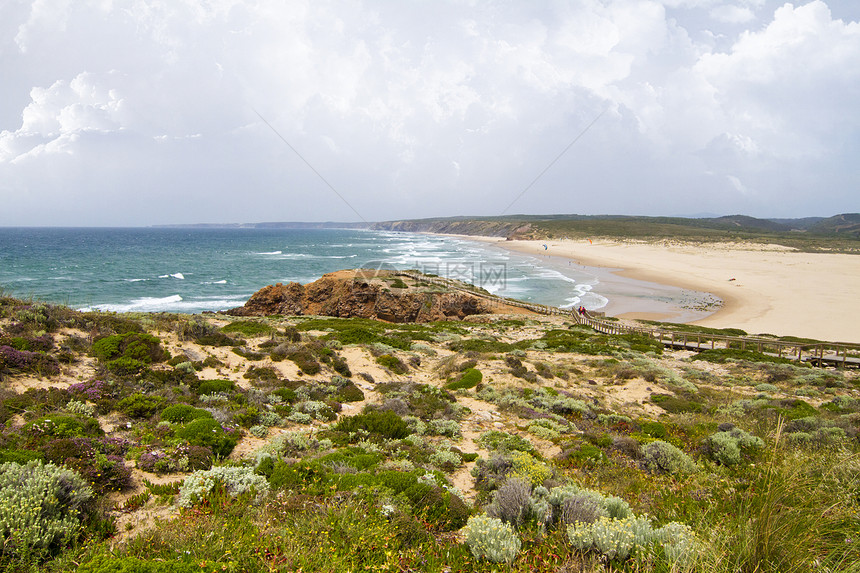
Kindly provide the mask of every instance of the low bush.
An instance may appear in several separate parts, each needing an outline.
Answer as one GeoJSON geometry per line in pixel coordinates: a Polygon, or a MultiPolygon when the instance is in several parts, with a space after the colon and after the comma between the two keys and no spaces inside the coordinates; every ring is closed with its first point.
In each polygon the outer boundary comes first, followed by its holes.
{"type": "Polygon", "coordinates": [[[444,386],[449,390],[468,389],[473,388],[479,384],[483,379],[483,375],[480,370],[473,368],[468,368],[460,375],[458,379],[451,382],[444,386]]]}
{"type": "Polygon", "coordinates": [[[161,419],[173,423],[184,424],[199,418],[211,418],[212,414],[205,410],[196,408],[187,404],[174,404],[163,409],[160,415],[161,419]]]}
{"type": "Polygon", "coordinates": [[[694,472],[696,468],[695,463],[690,456],[671,444],[660,440],[656,440],[647,444],[643,447],[643,462],[646,469],[652,473],[665,473],[669,474],[690,473],[694,472]]]}
{"type": "Polygon", "coordinates": [[[532,500],[531,494],[532,485],[528,480],[513,478],[508,480],[494,492],[492,502],[487,508],[488,515],[499,519],[515,528],[520,527],[529,517],[532,500]]]}
{"type": "Polygon", "coordinates": [[[104,434],[95,418],[81,418],[60,414],[41,417],[25,425],[23,429],[24,433],[36,438],[71,438],[91,436],[98,436],[104,434]]]}
{"type": "Polygon", "coordinates": [[[254,473],[253,468],[245,467],[231,467],[223,466],[195,472],[185,479],[178,495],[177,502],[180,507],[190,507],[204,500],[220,485],[230,497],[236,497],[246,494],[254,494],[258,499],[269,492],[269,484],[265,477],[254,473]]]}
{"type": "Polygon", "coordinates": [[[131,484],[131,470],[125,465],[123,457],[115,454],[123,454],[125,448],[117,448],[112,444],[90,438],[61,438],[49,442],[43,446],[42,451],[47,461],[73,469],[88,483],[100,493],[116,492],[128,488],[131,484]]]}
{"type": "Polygon", "coordinates": [[[199,395],[204,395],[224,392],[229,393],[235,389],[235,383],[229,380],[205,380],[200,382],[195,391],[199,395]]]}
{"type": "Polygon", "coordinates": [[[213,455],[211,447],[183,444],[169,450],[155,450],[142,453],[137,461],[137,466],[140,470],[157,474],[203,470],[211,468],[213,455]]]}
{"type": "Polygon", "coordinates": [[[567,530],[568,538],[572,546],[581,551],[595,551],[609,561],[623,561],[655,544],[660,544],[673,571],[677,567],[688,570],[698,557],[701,548],[693,532],[688,526],[675,522],[671,522],[662,528],[654,529],[649,518],[632,515],[622,519],[603,517],[590,524],[578,523],[569,526],[567,530]]]}
{"type": "Polygon", "coordinates": [[[201,418],[193,421],[176,431],[177,437],[186,440],[190,445],[204,446],[210,448],[215,456],[224,457],[230,454],[237,443],[239,437],[236,431],[226,431],[216,420],[209,418],[201,418]]]}
{"type": "Polygon", "coordinates": [[[128,332],[130,333],[107,336],[97,340],[93,344],[91,350],[92,354],[108,365],[112,362],[122,358],[133,360],[145,364],[161,362],[166,358],[166,353],[161,346],[161,341],[153,335],[136,332],[128,332]]]}
{"type": "Polygon", "coordinates": [[[477,444],[491,451],[508,452],[518,451],[525,452],[535,452],[535,448],[527,439],[517,435],[498,430],[492,430],[481,434],[476,442],[477,444]]]}
{"type": "Polygon", "coordinates": [[[510,563],[515,559],[521,548],[521,541],[510,525],[497,518],[482,515],[469,518],[467,523],[462,531],[465,541],[473,555],[479,559],[486,559],[491,562],[499,563],[503,562],[510,563]]]}
{"type": "Polygon", "coordinates": [[[34,352],[23,350],[17,350],[9,346],[0,346],[0,374],[6,369],[32,373],[47,376],[59,374],[59,364],[56,358],[41,352],[34,352]]]}
{"type": "Polygon", "coordinates": [[[73,471],[50,463],[44,464],[40,461],[32,461],[26,464],[8,463],[0,465],[0,536],[3,540],[4,549],[23,552],[31,548],[44,549],[75,538],[80,532],[80,519],[85,506],[93,498],[93,491],[81,477],[73,471]]]}
{"type": "Polygon", "coordinates": [[[149,418],[155,414],[164,407],[165,400],[162,396],[148,395],[137,393],[120,400],[115,407],[124,414],[132,418],[149,418]]]}
{"type": "Polygon", "coordinates": [[[349,433],[353,433],[361,431],[382,436],[391,439],[403,439],[410,433],[407,423],[398,415],[390,411],[369,411],[360,415],[341,417],[334,430],[349,433]]]}
{"type": "Polygon", "coordinates": [[[249,320],[243,320],[241,321],[236,321],[226,325],[220,329],[222,333],[233,334],[240,334],[247,337],[252,337],[270,334],[273,332],[273,328],[266,324],[260,322],[249,320]]]}
{"type": "Polygon", "coordinates": [[[703,444],[705,453],[714,461],[726,466],[738,465],[744,457],[749,458],[761,451],[765,447],[762,439],[752,435],[738,428],[733,428],[727,431],[721,431],[713,434],[706,439],[703,444]]]}
{"type": "Polygon", "coordinates": [[[286,357],[297,365],[303,374],[314,375],[321,371],[321,367],[311,351],[305,348],[300,348],[289,353],[286,357]]]}
{"type": "Polygon", "coordinates": [[[513,478],[517,478],[523,480],[536,486],[541,484],[548,479],[552,477],[553,473],[552,469],[544,463],[538,460],[528,452],[520,451],[515,451],[511,453],[512,468],[510,475],[513,478]]]}
{"type": "Polygon", "coordinates": [[[376,362],[396,374],[406,374],[408,371],[408,367],[396,356],[389,354],[384,354],[376,358],[376,362]]]}
{"type": "Polygon", "coordinates": [[[701,360],[716,363],[723,363],[741,360],[751,362],[766,363],[785,364],[789,365],[796,364],[793,360],[785,358],[781,358],[754,351],[737,349],[709,349],[700,352],[691,358],[694,360],[701,360]]]}

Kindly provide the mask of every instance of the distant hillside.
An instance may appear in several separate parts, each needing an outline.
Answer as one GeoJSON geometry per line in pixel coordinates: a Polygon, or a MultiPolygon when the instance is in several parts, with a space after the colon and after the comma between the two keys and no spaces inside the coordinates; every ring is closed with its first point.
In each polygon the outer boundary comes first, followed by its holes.
{"type": "Polygon", "coordinates": [[[776,242],[804,250],[820,250],[848,252],[860,252],[860,246],[856,242],[860,237],[860,214],[843,214],[828,218],[774,219],[762,219],[741,215],[705,218],[661,217],[602,215],[591,216],[569,214],[548,216],[518,215],[503,217],[460,217],[391,221],[372,224],[372,229],[412,232],[425,232],[504,237],[510,239],[535,239],[569,237],[615,237],[654,240],[668,239],[710,241],[738,240],[776,242]]]}
{"type": "Polygon", "coordinates": [[[809,227],[809,231],[818,234],[829,235],[846,236],[851,237],[856,239],[860,238],[860,213],[852,213],[838,215],[816,222],[809,227]]]}

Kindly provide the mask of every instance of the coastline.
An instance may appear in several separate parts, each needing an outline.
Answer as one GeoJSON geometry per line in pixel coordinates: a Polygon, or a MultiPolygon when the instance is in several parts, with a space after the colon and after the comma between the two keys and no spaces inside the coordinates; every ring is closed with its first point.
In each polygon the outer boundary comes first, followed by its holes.
{"type": "Polygon", "coordinates": [[[538,265],[565,275],[574,275],[581,285],[581,276],[588,276],[597,286],[590,292],[598,298],[606,301],[603,306],[585,306],[590,310],[598,310],[612,317],[679,323],[691,323],[708,317],[722,307],[722,301],[703,289],[630,273],[621,268],[601,265],[599,261],[583,261],[571,256],[566,256],[554,250],[550,255],[543,247],[545,241],[522,241],[530,245],[521,245],[519,241],[510,241],[497,237],[450,234],[435,234],[468,241],[479,242],[508,253],[516,253],[536,260],[538,265]]]}
{"type": "MultiPolygon", "coordinates": [[[[573,261],[577,264],[601,268],[620,277],[711,293],[723,300],[722,306],[710,315],[690,322],[697,325],[718,328],[739,328],[751,334],[788,335],[860,344],[860,305],[855,304],[860,288],[860,256],[837,254],[804,253],[773,245],[722,243],[707,244],[646,242],[551,240],[544,241],[530,240],[508,241],[491,238],[493,243],[504,249],[539,256],[544,253],[573,261]]],[[[635,312],[606,312],[612,316],[655,319],[648,309],[635,312]]]]}

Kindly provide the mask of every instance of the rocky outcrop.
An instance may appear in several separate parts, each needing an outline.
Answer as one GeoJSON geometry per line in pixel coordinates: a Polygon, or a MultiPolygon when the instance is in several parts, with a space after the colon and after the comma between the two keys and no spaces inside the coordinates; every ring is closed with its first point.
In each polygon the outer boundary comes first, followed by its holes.
{"type": "Polygon", "coordinates": [[[326,274],[317,281],[304,285],[298,283],[278,284],[266,286],[253,295],[244,306],[228,310],[226,314],[237,316],[298,315],[319,315],[323,316],[372,318],[393,322],[426,322],[450,319],[461,319],[467,316],[492,312],[485,301],[462,292],[432,292],[415,288],[397,289],[388,288],[385,284],[353,278],[336,278],[326,274]]]}

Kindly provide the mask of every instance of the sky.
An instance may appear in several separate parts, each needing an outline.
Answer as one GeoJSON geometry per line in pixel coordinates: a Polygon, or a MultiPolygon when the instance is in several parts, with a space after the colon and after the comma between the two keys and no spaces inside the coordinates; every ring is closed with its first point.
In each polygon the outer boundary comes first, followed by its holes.
{"type": "Polygon", "coordinates": [[[569,0],[565,1],[389,0],[3,0],[0,9],[0,226],[137,226],[190,223],[248,223],[274,221],[369,221],[462,215],[561,214],[824,216],[860,211],[860,8],[858,0],[818,0],[789,3],[766,0],[569,0]]]}

